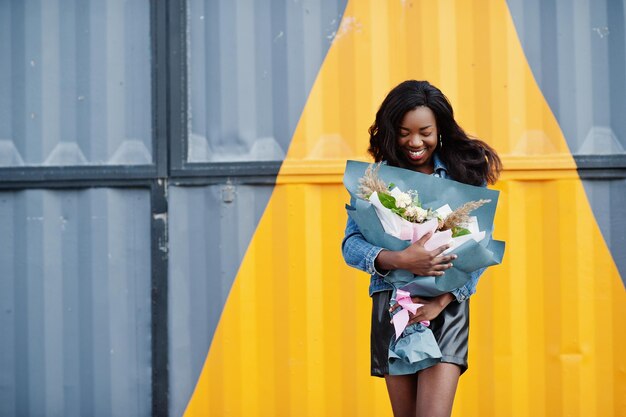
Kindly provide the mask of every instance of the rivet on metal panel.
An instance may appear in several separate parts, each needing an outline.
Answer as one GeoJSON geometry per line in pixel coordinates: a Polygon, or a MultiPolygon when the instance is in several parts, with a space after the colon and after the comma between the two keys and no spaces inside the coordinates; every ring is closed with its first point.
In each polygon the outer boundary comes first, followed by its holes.
{"type": "Polygon", "coordinates": [[[597,33],[600,38],[604,38],[604,37],[609,35],[610,33],[610,31],[608,27],[606,26],[602,26],[604,27],[593,27],[592,30],[597,33]]]}
{"type": "Polygon", "coordinates": [[[222,189],[222,199],[224,203],[231,203],[234,201],[235,197],[236,191],[235,187],[229,179],[226,184],[222,189]]]}

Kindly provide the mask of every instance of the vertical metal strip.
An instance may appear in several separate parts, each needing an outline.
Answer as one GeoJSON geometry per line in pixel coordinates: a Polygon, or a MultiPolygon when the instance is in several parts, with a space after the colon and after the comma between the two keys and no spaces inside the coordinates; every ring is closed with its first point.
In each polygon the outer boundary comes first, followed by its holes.
{"type": "Polygon", "coordinates": [[[151,2],[153,55],[156,64],[153,68],[153,139],[157,178],[151,182],[151,275],[152,282],[151,291],[152,365],[152,415],[156,417],[167,417],[169,413],[169,377],[168,364],[169,360],[168,319],[168,216],[167,185],[170,157],[169,138],[177,135],[171,123],[170,114],[171,103],[178,103],[177,92],[182,86],[175,79],[178,75],[178,71],[171,71],[170,64],[181,60],[176,54],[176,39],[179,29],[175,24],[171,26],[171,19],[177,20],[177,13],[170,14],[181,0],[151,2]],[[172,37],[170,27],[176,32],[172,37]],[[169,47],[174,46],[174,53],[169,47]]]}
{"type": "Polygon", "coordinates": [[[151,319],[152,341],[151,347],[152,351],[152,415],[156,417],[167,417],[169,413],[169,381],[168,362],[169,358],[168,341],[168,218],[167,179],[156,179],[151,186],[151,319]]]}
{"type": "Polygon", "coordinates": [[[167,21],[168,27],[166,32],[168,45],[167,79],[169,83],[166,90],[169,95],[169,144],[170,166],[171,170],[183,169],[186,160],[187,138],[186,128],[187,118],[187,107],[186,36],[186,0],[168,0],[167,5],[167,21]]]}
{"type": "Polygon", "coordinates": [[[154,155],[157,177],[151,183],[151,297],[152,363],[152,415],[156,417],[167,417],[169,413],[169,377],[168,364],[169,360],[168,319],[168,219],[167,178],[169,174],[169,139],[176,130],[171,129],[170,118],[170,101],[172,96],[176,99],[175,89],[180,87],[170,76],[170,62],[176,62],[175,57],[170,57],[170,10],[179,0],[151,2],[151,19],[152,43],[154,62],[152,77],[153,95],[153,133],[154,155]]]}
{"type": "Polygon", "coordinates": [[[153,94],[152,107],[153,149],[153,159],[156,165],[157,177],[162,178],[167,177],[169,172],[168,159],[168,112],[169,108],[168,97],[168,64],[169,60],[168,51],[168,9],[167,2],[151,2],[151,42],[153,61],[155,63],[152,67],[152,90],[153,94]]]}
{"type": "Polygon", "coordinates": [[[151,300],[152,336],[152,416],[169,417],[169,373],[168,369],[169,355],[168,324],[168,220],[167,181],[171,161],[177,166],[181,160],[179,139],[172,143],[171,138],[179,138],[183,127],[180,110],[186,104],[180,96],[185,83],[181,76],[180,65],[184,65],[184,57],[179,51],[181,26],[184,13],[179,12],[185,0],[172,0],[152,3],[152,43],[154,60],[156,64],[153,68],[153,139],[157,178],[151,182],[151,244],[152,278],[151,300]]]}

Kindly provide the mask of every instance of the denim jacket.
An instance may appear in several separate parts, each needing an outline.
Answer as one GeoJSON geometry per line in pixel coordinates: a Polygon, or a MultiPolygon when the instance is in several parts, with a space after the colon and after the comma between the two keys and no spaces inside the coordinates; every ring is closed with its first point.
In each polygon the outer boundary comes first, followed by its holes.
{"type": "MultiPolygon", "coordinates": [[[[378,255],[384,248],[375,246],[366,241],[355,222],[349,216],[342,245],[342,251],[345,262],[350,266],[366,272],[371,275],[369,290],[370,296],[377,292],[391,290],[394,289],[390,284],[384,281],[384,276],[375,269],[375,260],[378,255]]],[[[456,289],[451,292],[456,298],[460,302],[464,301],[476,292],[476,287],[478,280],[485,268],[472,272],[471,279],[462,287],[456,289]]],[[[434,168],[434,175],[443,178],[450,179],[447,169],[436,152],[433,156],[434,168]]]]}

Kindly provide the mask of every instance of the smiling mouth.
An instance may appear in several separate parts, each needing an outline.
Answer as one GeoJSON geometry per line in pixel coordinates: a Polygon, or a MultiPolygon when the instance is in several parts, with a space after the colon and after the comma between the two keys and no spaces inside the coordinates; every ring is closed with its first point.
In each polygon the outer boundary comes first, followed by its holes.
{"type": "Polygon", "coordinates": [[[408,150],[408,156],[412,159],[418,159],[422,157],[426,151],[426,149],[422,149],[417,151],[408,150]]]}

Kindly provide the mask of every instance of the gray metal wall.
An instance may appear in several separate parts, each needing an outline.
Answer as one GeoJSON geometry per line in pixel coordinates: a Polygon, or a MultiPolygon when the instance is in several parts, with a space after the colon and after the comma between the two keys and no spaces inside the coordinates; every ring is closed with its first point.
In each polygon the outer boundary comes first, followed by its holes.
{"type": "Polygon", "coordinates": [[[189,90],[188,162],[259,161],[265,160],[283,161],[307,96],[340,22],[347,0],[333,0],[318,2],[285,0],[281,1],[261,0],[188,0],[188,54],[189,90]]]}
{"type": "Polygon", "coordinates": [[[225,303],[245,252],[271,194],[273,186],[236,186],[219,184],[211,186],[193,187],[170,187],[169,260],[169,313],[168,324],[170,339],[170,374],[171,416],[182,416],[202,368],[225,303]]]}
{"type": "Polygon", "coordinates": [[[0,166],[42,165],[129,164],[146,164],[152,162],[150,11],[149,2],[144,0],[24,0],[0,0],[0,122],[0,166]]]}
{"type": "Polygon", "coordinates": [[[81,190],[32,190],[0,192],[0,263],[2,267],[0,289],[0,416],[134,416],[151,415],[150,290],[150,196],[147,190],[93,188],[81,190]]]}
{"type": "MultiPolygon", "coordinates": [[[[0,0],[0,176],[11,181],[0,193],[0,415],[181,415],[192,393],[227,296],[243,256],[271,194],[275,171],[256,178],[257,163],[283,160],[312,84],[336,33],[346,1],[264,0],[166,0],[158,2],[143,0],[0,0]],[[153,396],[155,339],[165,334],[166,346],[160,353],[170,374],[153,396]],[[169,286],[164,304],[154,278],[164,275],[169,286]],[[226,175],[218,171],[229,162],[244,162],[248,168],[241,173],[237,164],[226,175]],[[167,314],[157,323],[151,319],[163,303],[167,314]],[[173,186],[162,186],[172,167],[176,168],[173,186]],[[181,160],[167,160],[167,149],[180,151],[181,160]],[[44,167],[61,167],[65,170],[32,173],[44,167]],[[76,171],[75,167],[103,167],[101,171],[76,171]],[[166,260],[155,264],[155,249],[166,260]],[[182,119],[181,130],[168,129],[182,119]],[[164,402],[165,408],[155,406],[154,398],[164,402]],[[165,333],[155,331],[155,325],[164,325],[165,333]],[[139,165],[152,171],[133,171],[139,165]],[[110,171],[114,165],[127,171],[110,171]],[[157,211],[155,200],[164,203],[157,211]]],[[[626,145],[626,65],[624,1],[507,1],[531,68],[577,159],[595,215],[622,275],[626,278],[626,226],[624,212],[626,189],[622,159],[626,145]],[[597,166],[584,165],[586,156],[596,157],[597,166]]]]}
{"type": "Polygon", "coordinates": [[[157,3],[144,0],[0,0],[0,178],[0,235],[0,416],[182,415],[192,393],[238,267],[271,194],[277,170],[284,157],[313,82],[336,33],[346,1],[165,0],[157,3]],[[230,167],[234,185],[214,167],[232,162],[249,164],[246,173],[230,167]],[[253,164],[263,161],[273,161],[269,172],[253,164]],[[172,186],[167,180],[171,169],[175,172],[172,186]],[[182,113],[185,122],[175,129],[182,113]]]}
{"type": "MultiPolygon", "coordinates": [[[[309,93],[339,25],[347,0],[331,0],[322,2],[253,0],[189,0],[187,14],[187,50],[188,97],[187,152],[182,155],[190,165],[206,163],[280,161],[284,158],[309,93]]],[[[219,319],[244,254],[272,193],[274,178],[265,178],[266,185],[242,185],[238,182],[260,182],[235,171],[235,186],[226,182],[198,187],[173,186],[169,190],[169,296],[170,416],[182,415],[192,393],[206,357],[219,319]]]]}
{"type": "Polygon", "coordinates": [[[581,178],[596,219],[626,286],[626,217],[624,213],[626,198],[626,184],[623,173],[615,173],[615,168],[623,167],[623,162],[626,158],[626,70],[626,2],[619,0],[546,1],[536,0],[507,0],[517,30],[533,74],[558,121],[570,149],[578,165],[581,178]]]}
{"type": "Polygon", "coordinates": [[[145,165],[153,163],[152,51],[150,2],[143,0],[80,1],[76,0],[0,0],[0,164],[4,181],[0,195],[0,416],[139,416],[152,414],[152,272],[151,193],[148,182],[135,189],[122,177],[117,184],[93,189],[107,175],[106,167],[99,171],[75,171],[76,166],[145,165]],[[50,166],[60,170],[38,174],[50,166]]]}

